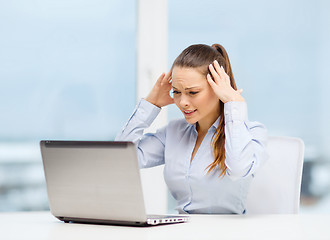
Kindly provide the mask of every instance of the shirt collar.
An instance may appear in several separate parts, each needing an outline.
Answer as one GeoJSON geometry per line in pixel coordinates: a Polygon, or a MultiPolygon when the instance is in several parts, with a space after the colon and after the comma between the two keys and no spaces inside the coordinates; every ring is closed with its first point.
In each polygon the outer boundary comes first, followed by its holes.
{"type": "MultiPolygon", "coordinates": [[[[211,127],[212,127],[216,129],[218,128],[220,121],[220,117],[221,117],[220,115],[214,123],[213,123],[211,127]]],[[[197,133],[196,127],[196,123],[194,124],[188,124],[193,127],[193,128],[197,133]]]]}
{"type": "Polygon", "coordinates": [[[212,128],[213,126],[216,130],[218,128],[220,121],[220,117],[221,117],[220,115],[214,123],[213,122],[212,128]]]}

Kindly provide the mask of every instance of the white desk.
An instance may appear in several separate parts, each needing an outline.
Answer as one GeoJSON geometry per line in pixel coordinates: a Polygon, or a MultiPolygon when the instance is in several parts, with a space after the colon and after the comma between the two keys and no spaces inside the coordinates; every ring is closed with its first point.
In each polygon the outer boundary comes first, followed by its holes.
{"type": "Polygon", "coordinates": [[[260,239],[265,240],[274,239],[278,240],[289,239],[291,240],[296,239],[302,240],[306,239],[317,240],[319,239],[330,240],[330,215],[252,215],[248,216],[228,215],[195,215],[191,216],[191,221],[187,223],[150,227],[129,227],[121,226],[63,223],[59,221],[48,212],[21,212],[19,213],[0,213],[0,239],[2,240],[53,239],[63,240],[68,239],[72,240],[79,239],[79,240],[90,239],[96,240],[101,239],[113,240],[124,239],[136,240],[143,239],[151,239],[155,240],[162,239],[173,240],[178,239],[182,240],[184,239],[191,240],[196,239],[200,240],[213,239],[251,239],[255,240],[260,239]]]}

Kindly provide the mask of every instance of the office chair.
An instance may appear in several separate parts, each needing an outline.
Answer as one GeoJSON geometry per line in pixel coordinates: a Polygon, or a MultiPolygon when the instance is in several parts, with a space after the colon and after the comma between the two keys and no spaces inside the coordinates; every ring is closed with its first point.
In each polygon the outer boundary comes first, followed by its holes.
{"type": "Polygon", "coordinates": [[[304,144],[302,140],[298,138],[286,137],[278,137],[270,136],[268,139],[267,149],[269,157],[266,163],[258,169],[252,180],[247,200],[247,214],[295,214],[299,212],[301,183],[304,152],[304,144]]]}

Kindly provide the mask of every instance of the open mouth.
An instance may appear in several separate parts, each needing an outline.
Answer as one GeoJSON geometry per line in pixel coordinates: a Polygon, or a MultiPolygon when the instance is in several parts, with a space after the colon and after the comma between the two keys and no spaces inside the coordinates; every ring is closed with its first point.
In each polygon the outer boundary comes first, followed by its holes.
{"type": "Polygon", "coordinates": [[[191,116],[195,111],[196,113],[197,109],[193,110],[183,110],[184,115],[187,116],[191,116]]]}

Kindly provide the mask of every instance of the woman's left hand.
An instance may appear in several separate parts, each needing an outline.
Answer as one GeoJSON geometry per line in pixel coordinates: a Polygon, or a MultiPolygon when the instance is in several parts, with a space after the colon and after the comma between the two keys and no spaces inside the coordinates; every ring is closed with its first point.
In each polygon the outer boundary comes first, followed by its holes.
{"type": "Polygon", "coordinates": [[[215,60],[213,63],[209,65],[209,69],[212,75],[212,78],[209,73],[208,75],[207,73],[207,79],[209,83],[213,90],[220,100],[224,103],[232,101],[245,101],[245,100],[241,95],[241,94],[243,90],[242,89],[236,90],[231,86],[229,77],[226,73],[222,66],[220,67],[219,63],[215,60]]]}

